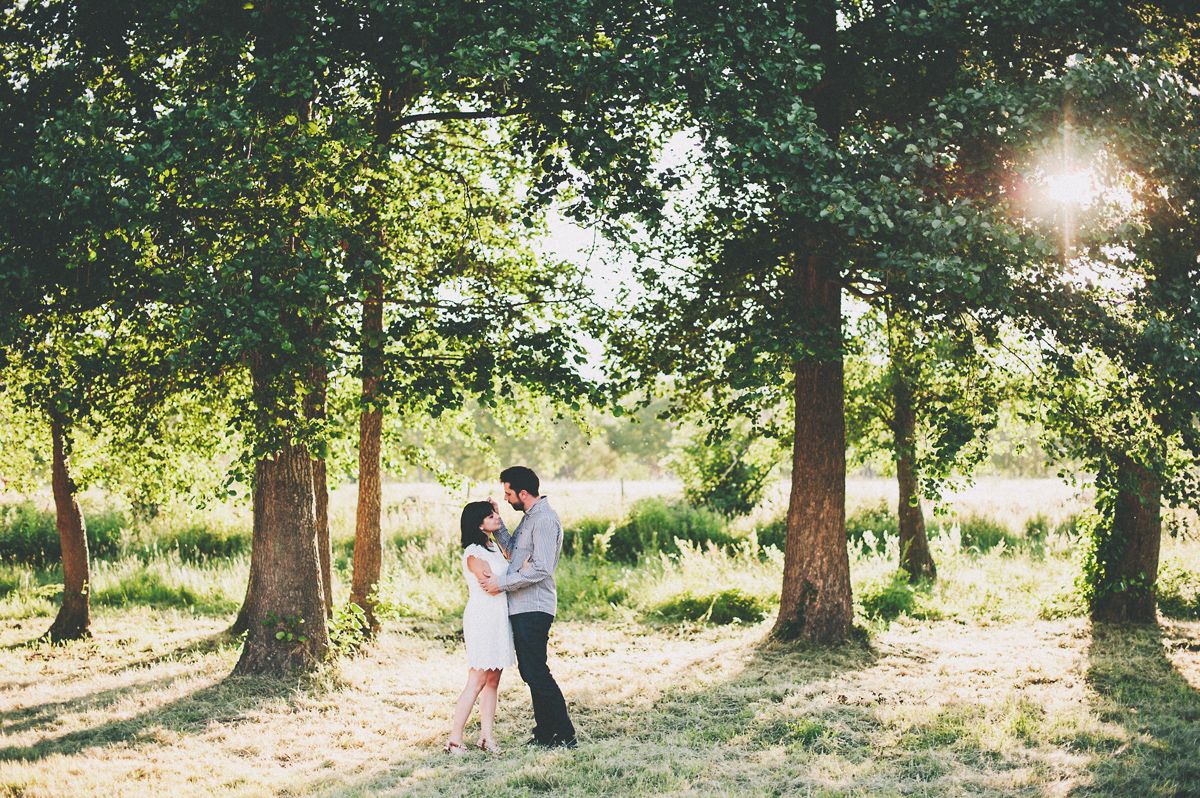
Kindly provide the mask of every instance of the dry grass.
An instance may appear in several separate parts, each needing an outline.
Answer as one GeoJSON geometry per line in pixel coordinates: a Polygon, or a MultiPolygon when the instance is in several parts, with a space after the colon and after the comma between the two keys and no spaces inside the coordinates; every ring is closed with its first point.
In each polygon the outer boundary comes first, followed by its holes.
{"type": "MultiPolygon", "coordinates": [[[[504,675],[497,732],[505,753],[450,759],[439,752],[466,669],[456,624],[440,614],[392,621],[364,655],[335,663],[314,677],[289,682],[229,677],[239,646],[221,632],[229,617],[134,607],[94,611],[94,639],[56,648],[30,641],[44,630],[44,617],[0,620],[0,796],[480,796],[576,795],[765,796],[1177,796],[1200,795],[1200,623],[1165,622],[1155,629],[1095,627],[1078,618],[1038,620],[1039,607],[1070,574],[1063,557],[970,556],[945,550],[939,556],[941,620],[900,619],[873,627],[869,643],[808,650],[765,642],[771,619],[759,625],[720,628],[639,620],[635,613],[561,620],[553,627],[551,664],[569,699],[582,741],[578,751],[519,749],[532,723],[527,692],[515,672],[504,675]]],[[[717,555],[694,552],[644,578],[651,594],[670,579],[720,581],[741,578],[717,555]]],[[[438,513],[455,515],[463,497],[422,497],[408,508],[427,522],[438,513]]],[[[586,514],[621,500],[598,487],[579,493],[586,514]]],[[[1200,545],[1167,539],[1163,554],[1196,564],[1200,545]]],[[[861,560],[855,570],[887,569],[884,560],[861,560]]],[[[561,491],[558,506],[569,507],[576,491],[561,491]]],[[[1029,510],[1049,513],[1054,497],[1029,510]]]]}
{"type": "Polygon", "coordinates": [[[763,644],[765,628],[654,628],[633,624],[559,623],[554,628],[552,665],[564,687],[582,738],[578,751],[527,751],[517,748],[531,724],[527,694],[513,673],[502,686],[498,735],[509,751],[450,760],[438,751],[463,672],[461,648],[448,629],[429,624],[391,625],[368,653],[312,679],[296,682],[230,678],[237,647],[220,634],[221,620],[145,612],[103,613],[95,622],[96,639],[60,648],[27,645],[29,631],[8,623],[0,632],[3,685],[0,795],[202,795],[660,795],[1189,795],[1200,789],[1200,626],[1170,623],[1161,630],[1092,629],[1080,619],[1002,624],[903,621],[877,633],[870,645],[816,651],[763,644]]]}

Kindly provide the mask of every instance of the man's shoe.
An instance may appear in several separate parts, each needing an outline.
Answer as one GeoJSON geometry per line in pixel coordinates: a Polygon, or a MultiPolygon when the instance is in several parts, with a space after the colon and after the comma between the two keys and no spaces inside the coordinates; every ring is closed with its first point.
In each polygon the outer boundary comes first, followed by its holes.
{"type": "Polygon", "coordinates": [[[554,747],[559,747],[569,749],[575,749],[579,746],[575,737],[565,740],[556,743],[554,747]]]}

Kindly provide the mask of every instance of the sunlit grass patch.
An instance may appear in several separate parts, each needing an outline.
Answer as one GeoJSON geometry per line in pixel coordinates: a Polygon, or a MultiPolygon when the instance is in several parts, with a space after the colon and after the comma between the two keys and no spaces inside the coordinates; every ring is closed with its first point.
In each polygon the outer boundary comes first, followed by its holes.
{"type": "Polygon", "coordinates": [[[211,614],[224,614],[238,611],[245,594],[245,584],[250,569],[247,556],[186,562],[174,551],[144,561],[136,556],[113,562],[98,560],[91,567],[91,601],[98,605],[120,606],[138,604],[154,607],[192,608],[196,611],[211,614]]]}

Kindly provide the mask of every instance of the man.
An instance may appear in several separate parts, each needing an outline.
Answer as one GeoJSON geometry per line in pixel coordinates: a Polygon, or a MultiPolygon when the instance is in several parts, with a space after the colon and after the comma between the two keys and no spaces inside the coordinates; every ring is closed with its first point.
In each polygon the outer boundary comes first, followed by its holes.
{"type": "Polygon", "coordinates": [[[505,590],[508,595],[508,609],[520,675],[530,688],[535,724],[529,745],[576,747],[576,736],[563,696],[547,665],[548,634],[557,608],[557,595],[553,574],[560,557],[564,531],[560,519],[544,497],[539,495],[540,481],[532,470],[522,466],[514,466],[501,471],[500,478],[504,488],[504,498],[513,508],[524,512],[524,516],[511,536],[503,522],[495,537],[500,547],[510,554],[510,564],[505,574],[486,574],[480,581],[482,588],[493,595],[505,590]]]}

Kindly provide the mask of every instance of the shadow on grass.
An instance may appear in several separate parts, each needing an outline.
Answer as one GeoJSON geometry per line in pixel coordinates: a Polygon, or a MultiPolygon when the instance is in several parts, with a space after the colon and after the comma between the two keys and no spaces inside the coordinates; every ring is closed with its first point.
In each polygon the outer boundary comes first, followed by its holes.
{"type": "Polygon", "coordinates": [[[1200,646],[1200,624],[1167,623],[1163,626],[1135,626],[1093,625],[1086,680],[1099,697],[1094,708],[1101,721],[1119,729],[1120,746],[1109,756],[1097,758],[1094,785],[1080,788],[1071,795],[1166,796],[1177,798],[1200,796],[1200,694],[1178,671],[1169,658],[1166,646],[1194,651],[1200,646]]]}
{"type": "Polygon", "coordinates": [[[145,668],[171,661],[176,661],[194,656],[201,656],[215,652],[223,648],[241,645],[241,636],[230,634],[228,630],[222,630],[191,641],[185,644],[155,655],[121,665],[114,673],[121,673],[126,671],[145,668]]]}
{"type": "MultiPolygon", "coordinates": [[[[312,790],[336,789],[339,795],[445,796],[557,794],[631,796],[673,795],[798,795],[823,797],[928,795],[1117,796],[1200,796],[1200,696],[1169,663],[1159,629],[1098,629],[1089,644],[1086,627],[1077,623],[1032,635],[1027,641],[1057,648],[1061,640],[1080,639],[1077,651],[1090,657],[1085,676],[1093,701],[1060,700],[1052,708],[1043,703],[1047,691],[1061,689],[1077,694],[1075,669],[1025,671],[1035,649],[1012,651],[1014,637],[994,628],[972,628],[954,640],[892,638],[881,648],[853,643],[819,650],[764,642],[742,649],[716,670],[729,676],[714,679],[714,668],[703,668],[704,645],[663,667],[679,677],[659,684],[656,699],[627,707],[603,701],[571,708],[582,741],[578,750],[515,750],[497,758],[476,754],[454,761],[430,748],[399,752],[383,773],[309,783],[312,790]],[[987,656],[947,677],[942,668],[983,637],[987,656]]],[[[1195,644],[1195,627],[1178,647],[1195,644]]]]}
{"type": "MultiPolygon", "coordinates": [[[[219,682],[125,719],[111,720],[95,726],[41,739],[27,746],[7,746],[0,749],[0,761],[37,761],[56,754],[70,756],[94,747],[122,743],[133,745],[157,742],[161,731],[173,732],[183,736],[201,734],[213,723],[226,723],[252,720],[255,713],[295,695],[296,684],[275,679],[228,676],[219,682]]],[[[70,706],[73,711],[88,709],[102,711],[119,703],[134,693],[155,687],[166,687],[180,677],[173,677],[106,690],[58,704],[48,704],[4,714],[17,717],[30,712],[34,713],[26,720],[17,724],[29,728],[39,725],[53,729],[57,716],[51,711],[57,707],[70,706]]],[[[5,732],[11,734],[14,729],[6,721],[5,732]]]]}
{"type": "MultiPolygon", "coordinates": [[[[0,747],[0,760],[35,761],[54,754],[72,755],[92,747],[122,742],[134,745],[143,740],[152,741],[159,730],[173,731],[182,735],[203,733],[211,723],[234,722],[251,719],[253,712],[295,695],[296,684],[268,677],[245,677],[230,675],[215,684],[126,719],[114,720],[95,726],[41,739],[29,745],[0,747]]],[[[6,736],[39,729],[51,735],[59,726],[60,716],[66,712],[77,715],[93,713],[118,714],[113,709],[132,695],[166,688],[187,675],[173,675],[124,685],[66,699],[0,712],[0,728],[6,736]]],[[[208,653],[238,642],[226,631],[221,631],[139,660],[123,663],[108,673],[119,674],[208,653]]],[[[21,645],[34,649],[36,641],[21,645]]]]}

